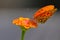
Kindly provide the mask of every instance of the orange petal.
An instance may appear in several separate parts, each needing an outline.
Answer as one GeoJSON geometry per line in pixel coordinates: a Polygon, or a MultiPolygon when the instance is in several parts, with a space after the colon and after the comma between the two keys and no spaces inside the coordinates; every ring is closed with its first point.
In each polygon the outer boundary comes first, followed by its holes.
{"type": "Polygon", "coordinates": [[[20,26],[21,26],[26,29],[32,28],[36,28],[37,24],[36,22],[35,24],[35,21],[29,19],[29,18],[20,17],[18,18],[13,20],[13,24],[20,26]]]}
{"type": "Polygon", "coordinates": [[[15,19],[11,22],[14,24],[18,25],[19,24],[19,20],[17,19],[15,19]]]}
{"type": "Polygon", "coordinates": [[[34,20],[30,20],[31,26],[31,28],[37,28],[37,24],[34,20]]]}

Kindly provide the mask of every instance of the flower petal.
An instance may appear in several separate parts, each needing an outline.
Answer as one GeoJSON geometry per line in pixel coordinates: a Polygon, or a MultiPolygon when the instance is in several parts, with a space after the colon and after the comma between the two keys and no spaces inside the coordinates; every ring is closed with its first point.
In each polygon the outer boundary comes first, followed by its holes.
{"type": "Polygon", "coordinates": [[[33,28],[36,28],[37,24],[36,22],[35,24],[35,21],[29,19],[29,18],[20,17],[18,18],[13,20],[13,24],[15,24],[19,26],[21,26],[26,29],[33,28]],[[33,26],[34,27],[32,27],[32,26],[33,26]]]}

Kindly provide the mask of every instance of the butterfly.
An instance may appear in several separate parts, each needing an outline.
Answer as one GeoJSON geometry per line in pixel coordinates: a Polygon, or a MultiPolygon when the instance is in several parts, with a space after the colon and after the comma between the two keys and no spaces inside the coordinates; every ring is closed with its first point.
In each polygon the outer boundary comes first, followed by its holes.
{"type": "Polygon", "coordinates": [[[56,9],[54,5],[48,5],[46,6],[45,6],[36,11],[34,15],[33,16],[34,19],[39,23],[45,23],[53,14],[57,11],[57,7],[56,9]]]}

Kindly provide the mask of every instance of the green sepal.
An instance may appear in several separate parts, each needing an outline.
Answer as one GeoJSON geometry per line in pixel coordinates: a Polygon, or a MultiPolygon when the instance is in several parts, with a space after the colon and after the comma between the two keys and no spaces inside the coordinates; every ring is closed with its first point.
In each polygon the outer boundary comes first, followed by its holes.
{"type": "Polygon", "coordinates": [[[28,30],[23,27],[23,26],[19,27],[21,28],[21,30],[25,31],[28,30]]]}

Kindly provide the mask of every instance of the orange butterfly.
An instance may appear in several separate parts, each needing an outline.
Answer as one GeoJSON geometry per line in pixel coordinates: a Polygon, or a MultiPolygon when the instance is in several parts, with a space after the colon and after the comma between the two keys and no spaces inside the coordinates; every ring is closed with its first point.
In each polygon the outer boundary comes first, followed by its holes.
{"type": "Polygon", "coordinates": [[[54,5],[49,5],[44,7],[43,7],[37,11],[35,12],[34,16],[33,16],[36,21],[40,23],[45,23],[47,20],[48,19],[56,12],[57,8],[54,7],[54,5]]]}

